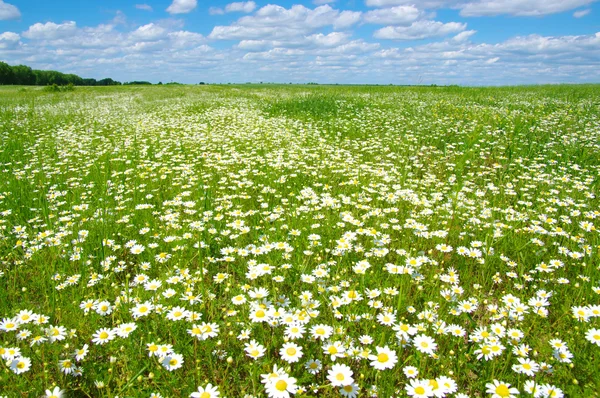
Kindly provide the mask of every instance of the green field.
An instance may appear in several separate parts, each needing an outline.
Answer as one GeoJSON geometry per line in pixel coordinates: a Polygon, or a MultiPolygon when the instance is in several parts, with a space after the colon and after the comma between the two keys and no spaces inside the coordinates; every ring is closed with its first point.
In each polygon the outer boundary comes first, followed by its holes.
{"type": "Polygon", "coordinates": [[[0,397],[36,397],[59,389],[68,397],[263,397],[512,397],[595,397],[600,389],[600,199],[600,85],[501,88],[230,85],[220,86],[110,87],[51,92],[38,88],[0,87],[0,397]]]}

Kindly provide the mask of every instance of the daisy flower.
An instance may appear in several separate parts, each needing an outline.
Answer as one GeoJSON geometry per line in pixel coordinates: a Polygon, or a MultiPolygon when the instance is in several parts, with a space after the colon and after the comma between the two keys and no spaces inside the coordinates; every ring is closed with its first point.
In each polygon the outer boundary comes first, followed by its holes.
{"type": "Polygon", "coordinates": [[[94,333],[92,341],[93,343],[101,345],[106,343],[114,339],[115,338],[115,334],[112,329],[104,328],[100,329],[94,333]]]}
{"type": "Polygon", "coordinates": [[[305,363],[305,367],[308,372],[312,374],[316,374],[320,372],[322,365],[321,361],[317,359],[313,360],[311,359],[305,363]]]}
{"type": "Polygon", "coordinates": [[[600,346],[600,329],[591,329],[587,331],[585,336],[588,341],[599,346],[600,346]]]}
{"type": "Polygon", "coordinates": [[[294,343],[287,343],[282,346],[279,352],[282,359],[290,363],[298,362],[301,357],[303,356],[302,347],[301,347],[294,343]]]}
{"type": "Polygon", "coordinates": [[[352,378],[353,373],[350,367],[344,364],[334,364],[331,369],[328,373],[327,379],[331,382],[332,386],[337,387],[341,387],[349,385],[354,382],[353,376],[352,378]]]}
{"type": "Polygon", "coordinates": [[[339,389],[339,393],[344,397],[351,398],[355,398],[357,397],[360,390],[359,386],[355,383],[353,383],[348,385],[344,386],[339,389]]]}
{"type": "Polygon", "coordinates": [[[161,364],[163,367],[169,371],[172,371],[181,368],[183,364],[184,360],[182,355],[174,353],[173,353],[166,356],[161,359],[161,364]]]}
{"type": "Polygon", "coordinates": [[[20,374],[28,371],[31,367],[31,361],[29,358],[25,357],[15,357],[9,364],[10,369],[16,374],[20,374]]]}
{"type": "Polygon", "coordinates": [[[45,398],[59,398],[63,397],[63,391],[59,388],[61,387],[56,386],[53,390],[48,390],[50,389],[45,390],[45,398]]]}
{"type": "Polygon", "coordinates": [[[211,382],[204,387],[198,387],[198,391],[191,394],[190,393],[190,397],[195,398],[215,398],[220,396],[220,394],[217,387],[212,385],[211,382]]]}
{"type": "Polygon", "coordinates": [[[291,394],[295,394],[299,388],[296,384],[296,379],[285,374],[280,374],[275,377],[269,379],[265,386],[266,392],[270,398],[289,398],[291,394]]]}
{"type": "Polygon", "coordinates": [[[389,369],[393,368],[397,362],[397,357],[396,352],[392,350],[387,346],[383,347],[376,347],[377,355],[371,355],[368,357],[371,362],[371,366],[378,370],[382,370],[389,369]]]}
{"type": "Polygon", "coordinates": [[[520,393],[516,388],[511,388],[509,384],[502,381],[494,380],[493,383],[487,383],[486,386],[487,390],[485,391],[493,397],[490,398],[516,398],[514,397],[520,393]]]}
{"type": "Polygon", "coordinates": [[[415,378],[419,373],[417,368],[413,366],[407,366],[403,368],[403,371],[406,377],[409,378],[415,378]]]}
{"type": "Polygon", "coordinates": [[[430,384],[428,380],[412,379],[410,383],[405,386],[406,393],[411,397],[420,398],[426,398],[434,396],[433,389],[432,385],[430,384]]]}
{"type": "Polygon", "coordinates": [[[252,359],[257,359],[263,356],[265,356],[264,355],[266,351],[265,347],[260,344],[256,341],[255,340],[251,340],[250,342],[245,344],[245,348],[244,349],[249,357],[254,358],[252,359]]]}
{"type": "Polygon", "coordinates": [[[418,335],[414,337],[413,343],[416,349],[421,352],[429,355],[433,355],[435,350],[437,349],[437,345],[434,339],[426,335],[418,335]]]}

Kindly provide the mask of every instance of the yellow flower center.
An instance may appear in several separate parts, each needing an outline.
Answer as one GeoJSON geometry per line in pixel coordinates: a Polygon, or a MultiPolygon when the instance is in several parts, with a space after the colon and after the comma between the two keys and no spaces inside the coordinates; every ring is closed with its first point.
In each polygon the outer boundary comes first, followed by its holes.
{"type": "Polygon", "coordinates": [[[109,334],[106,332],[104,331],[99,335],[100,339],[104,339],[108,338],[109,334]]]}
{"type": "Polygon", "coordinates": [[[279,380],[275,385],[275,388],[279,391],[286,391],[287,389],[287,382],[283,380],[279,380]]]}
{"type": "Polygon", "coordinates": [[[377,357],[377,361],[381,363],[385,363],[388,362],[389,358],[389,356],[388,355],[384,353],[380,353],[377,357]]]}
{"type": "Polygon", "coordinates": [[[211,394],[207,392],[203,392],[200,396],[200,398],[210,398],[211,396],[211,394]]]}
{"type": "Polygon", "coordinates": [[[296,354],[297,350],[295,348],[291,347],[287,348],[286,351],[287,355],[292,356],[296,354]]]}
{"type": "Polygon", "coordinates": [[[339,373],[336,375],[336,379],[339,381],[345,380],[343,379],[345,378],[343,373],[339,373]]]}
{"type": "Polygon", "coordinates": [[[495,393],[501,397],[508,397],[510,396],[510,392],[508,386],[504,385],[506,384],[501,384],[496,387],[495,393]]]}
{"type": "Polygon", "coordinates": [[[425,391],[424,387],[420,386],[419,386],[415,388],[414,391],[416,394],[421,395],[425,393],[425,391]]]}

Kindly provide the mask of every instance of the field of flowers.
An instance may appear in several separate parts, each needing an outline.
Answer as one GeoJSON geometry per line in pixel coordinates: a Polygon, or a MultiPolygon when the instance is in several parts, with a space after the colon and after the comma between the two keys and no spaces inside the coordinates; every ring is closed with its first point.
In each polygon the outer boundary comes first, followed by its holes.
{"type": "Polygon", "coordinates": [[[595,397],[600,389],[600,99],[598,85],[506,88],[447,88],[264,86],[229,86],[78,88],[74,92],[50,93],[39,89],[0,88],[0,397],[275,397],[595,397]]]}

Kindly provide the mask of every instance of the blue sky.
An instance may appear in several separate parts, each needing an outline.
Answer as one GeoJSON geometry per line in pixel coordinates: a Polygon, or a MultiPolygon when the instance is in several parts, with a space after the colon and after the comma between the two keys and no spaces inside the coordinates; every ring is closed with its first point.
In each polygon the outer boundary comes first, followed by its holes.
{"type": "Polygon", "coordinates": [[[288,0],[231,2],[192,0],[139,1],[93,0],[82,1],[0,0],[0,60],[13,64],[26,64],[38,69],[52,69],[94,78],[110,77],[122,81],[139,80],[193,82],[292,82],[406,84],[444,84],[483,85],[600,82],[600,2],[593,0],[339,0],[292,1],[288,0]]]}

